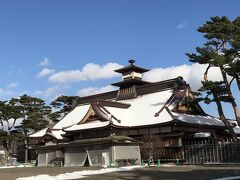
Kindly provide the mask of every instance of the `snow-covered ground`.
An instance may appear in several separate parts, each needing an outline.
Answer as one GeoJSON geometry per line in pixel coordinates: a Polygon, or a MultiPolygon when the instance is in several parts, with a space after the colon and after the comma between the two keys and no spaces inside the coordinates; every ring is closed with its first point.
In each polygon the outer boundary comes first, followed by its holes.
{"type": "Polygon", "coordinates": [[[33,167],[36,165],[29,164],[25,165],[23,164],[19,164],[15,166],[0,166],[0,169],[15,168],[19,168],[26,167],[33,167]]]}
{"type": "Polygon", "coordinates": [[[112,168],[106,168],[98,170],[89,170],[77,171],[70,173],[60,174],[56,176],[51,176],[46,174],[42,175],[33,176],[29,177],[21,177],[16,180],[64,180],[75,179],[86,178],[87,176],[103,174],[115,172],[124,171],[130,171],[137,168],[141,168],[143,166],[126,166],[128,167],[112,168]]]}
{"type": "Polygon", "coordinates": [[[235,176],[231,177],[227,177],[215,179],[212,180],[236,180],[240,179],[240,176],[235,176]]]}

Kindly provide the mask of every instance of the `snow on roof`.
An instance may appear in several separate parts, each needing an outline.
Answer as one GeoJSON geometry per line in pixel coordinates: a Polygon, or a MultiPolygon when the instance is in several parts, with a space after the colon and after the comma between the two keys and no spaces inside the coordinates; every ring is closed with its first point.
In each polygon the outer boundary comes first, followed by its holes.
{"type": "Polygon", "coordinates": [[[126,126],[130,127],[135,126],[140,126],[157,124],[167,122],[173,120],[169,113],[164,109],[160,115],[156,117],[155,118],[155,113],[157,113],[172,94],[173,93],[169,90],[167,91],[163,91],[161,92],[144,95],[134,99],[128,100],[123,100],[122,102],[131,104],[131,106],[127,109],[122,109],[114,107],[105,107],[109,112],[119,120],[121,120],[119,122],[113,119],[113,124],[119,126],[126,126]]]}
{"type": "Polygon", "coordinates": [[[165,109],[161,112],[159,116],[155,117],[155,113],[157,113],[162,107],[172,94],[172,90],[166,90],[168,91],[163,91],[155,93],[143,95],[133,99],[123,100],[119,102],[130,104],[132,105],[129,108],[125,109],[126,108],[110,107],[106,106],[100,109],[103,111],[109,115],[109,121],[98,121],[100,120],[87,122],[86,123],[78,125],[74,125],[64,130],[67,131],[71,131],[96,128],[103,127],[104,127],[110,124],[110,122],[117,126],[128,127],[137,126],[150,125],[162,123],[167,122],[173,120],[171,116],[165,109]],[[112,118],[111,119],[111,115],[112,115],[119,120],[112,118]],[[110,115],[106,111],[106,110],[111,113],[110,115]]]}
{"type": "MultiPolygon", "coordinates": [[[[155,117],[155,113],[156,113],[161,109],[172,94],[172,90],[163,91],[144,95],[133,99],[130,99],[119,101],[123,103],[132,104],[128,109],[122,108],[105,106],[105,107],[100,109],[109,115],[109,122],[112,121],[113,125],[125,127],[141,126],[159,124],[169,122],[173,120],[173,118],[165,108],[159,115],[155,117]],[[117,120],[111,117],[112,114],[117,120]]],[[[220,119],[210,116],[192,115],[172,112],[172,115],[176,116],[179,120],[186,123],[202,125],[225,126],[220,119]]],[[[109,124],[106,122],[97,121],[95,122],[87,122],[83,125],[76,125],[67,129],[68,131],[73,130],[79,130],[95,128],[107,126],[109,124]]]]}
{"type": "Polygon", "coordinates": [[[52,129],[60,129],[71,126],[78,123],[79,122],[80,122],[85,115],[89,109],[90,105],[88,104],[89,105],[84,105],[78,106],[72,111],[69,113],[60,121],[55,125],[54,125],[52,129]]]}
{"type": "Polygon", "coordinates": [[[45,135],[47,130],[47,128],[45,128],[31,135],[28,136],[31,137],[37,137],[35,138],[40,137],[41,137],[45,135]]]}
{"type": "Polygon", "coordinates": [[[35,138],[42,137],[46,134],[52,135],[53,136],[58,139],[63,139],[62,135],[66,133],[62,131],[63,128],[72,126],[73,125],[78,123],[85,115],[89,109],[90,105],[83,105],[76,107],[74,110],[69,113],[61,120],[51,128],[52,132],[50,133],[46,133],[47,129],[48,128],[46,128],[31,135],[29,137],[35,138]]]}
{"type": "Polygon", "coordinates": [[[68,128],[64,129],[64,131],[73,131],[86,129],[90,129],[104,127],[110,124],[110,121],[104,121],[94,120],[96,121],[91,121],[87,123],[84,124],[74,125],[68,128]]]}
{"type": "Polygon", "coordinates": [[[240,134],[240,127],[238,125],[233,128],[233,129],[236,134],[240,134]]]}
{"type": "Polygon", "coordinates": [[[63,138],[62,134],[63,135],[67,132],[65,132],[61,130],[52,130],[52,134],[53,134],[55,138],[61,140],[59,139],[63,139],[63,138]]]}
{"type": "Polygon", "coordinates": [[[172,90],[167,90],[165,91],[164,91],[148,94],[132,99],[123,100],[120,102],[132,104],[131,105],[128,109],[123,109],[111,107],[105,107],[110,113],[120,120],[120,122],[113,120],[113,124],[115,125],[122,126],[137,126],[150,125],[168,122],[173,120],[173,119],[169,113],[165,109],[161,112],[159,116],[155,117],[155,114],[161,109],[172,94],[172,90]]]}
{"type": "Polygon", "coordinates": [[[45,128],[29,136],[31,138],[38,138],[42,137],[47,134],[51,135],[57,139],[61,140],[62,139],[63,139],[62,135],[66,133],[65,132],[61,130],[52,130],[51,132],[47,132],[47,129],[49,128],[45,128]]]}
{"type": "MultiPolygon", "coordinates": [[[[180,121],[191,124],[206,125],[221,126],[225,126],[220,119],[210,116],[192,115],[172,112],[170,113],[164,108],[158,117],[154,115],[163,107],[167,100],[172,96],[173,90],[166,90],[162,91],[143,95],[137,97],[137,98],[118,101],[119,102],[130,104],[131,106],[127,108],[115,107],[107,106],[106,104],[103,108],[101,105],[99,107],[103,114],[106,114],[105,121],[96,120],[94,121],[87,121],[83,124],[78,124],[85,116],[90,108],[90,104],[81,105],[77,107],[72,111],[68,114],[59,122],[52,128],[52,133],[60,139],[63,131],[59,129],[64,129],[64,131],[71,131],[89,129],[98,128],[107,126],[111,123],[116,126],[129,127],[141,126],[158,124],[165,123],[169,122],[173,120],[172,116],[176,116],[180,121]]],[[[43,130],[29,137],[36,137],[43,136],[43,130]]],[[[173,107],[169,107],[170,109],[173,107]]]]}
{"type": "Polygon", "coordinates": [[[119,102],[121,102],[131,104],[130,108],[124,109],[126,108],[110,107],[106,106],[103,108],[101,108],[101,110],[106,112],[107,109],[107,111],[111,113],[112,114],[105,113],[109,115],[109,121],[99,121],[87,122],[84,124],[79,125],[75,125],[69,128],[65,129],[66,131],[75,130],[79,130],[95,128],[107,126],[110,122],[111,120],[114,125],[119,126],[128,127],[137,126],[150,125],[162,123],[167,122],[173,120],[170,114],[164,109],[161,114],[157,117],[155,117],[155,113],[159,111],[172,94],[172,90],[166,90],[168,91],[163,91],[155,93],[143,95],[133,99],[123,100],[119,102]],[[111,118],[111,114],[118,119],[118,120],[111,118]],[[104,108],[106,109],[105,111],[104,108]]]}
{"type": "Polygon", "coordinates": [[[204,138],[212,136],[211,135],[211,133],[209,132],[197,132],[199,133],[195,133],[194,136],[196,138],[204,138]]]}
{"type": "Polygon", "coordinates": [[[173,114],[173,115],[177,116],[178,120],[182,121],[183,122],[192,124],[205,125],[220,126],[224,126],[223,122],[219,119],[211,116],[193,115],[172,112],[173,114]]]}

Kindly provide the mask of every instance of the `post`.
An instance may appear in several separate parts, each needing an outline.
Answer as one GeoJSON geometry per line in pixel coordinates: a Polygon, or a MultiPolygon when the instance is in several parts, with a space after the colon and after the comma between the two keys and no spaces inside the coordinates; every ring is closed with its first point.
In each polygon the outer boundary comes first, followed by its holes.
{"type": "Polygon", "coordinates": [[[177,167],[179,164],[179,159],[177,159],[176,161],[177,167]]]}
{"type": "Polygon", "coordinates": [[[161,163],[159,158],[157,161],[157,166],[160,167],[161,163]]]}
{"type": "Polygon", "coordinates": [[[24,142],[25,146],[25,167],[27,165],[28,161],[28,149],[27,144],[27,140],[26,138],[24,142]]]}

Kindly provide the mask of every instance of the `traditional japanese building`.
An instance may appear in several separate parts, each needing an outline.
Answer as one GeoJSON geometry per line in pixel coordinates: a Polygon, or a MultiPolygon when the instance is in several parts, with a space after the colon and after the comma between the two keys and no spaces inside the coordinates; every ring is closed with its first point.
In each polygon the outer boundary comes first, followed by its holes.
{"type": "Polygon", "coordinates": [[[199,105],[190,103],[194,98],[191,92],[190,86],[180,77],[158,82],[147,82],[142,79],[142,75],[149,70],[135,65],[135,60],[130,60],[129,65],[114,71],[122,74],[122,81],[111,84],[120,88],[118,90],[89,96],[80,98],[77,106],[59,122],[50,128],[47,128],[29,136],[29,138],[37,140],[38,160],[38,166],[46,166],[57,160],[63,161],[65,166],[82,166],[88,164],[92,166],[98,165],[105,166],[114,165],[128,162],[131,163],[140,164],[141,159],[147,159],[150,155],[154,158],[169,159],[180,159],[184,160],[183,145],[185,141],[192,140],[196,138],[219,138],[229,136],[223,123],[217,118],[206,114],[199,105]],[[151,140],[155,147],[148,146],[151,140]]]}

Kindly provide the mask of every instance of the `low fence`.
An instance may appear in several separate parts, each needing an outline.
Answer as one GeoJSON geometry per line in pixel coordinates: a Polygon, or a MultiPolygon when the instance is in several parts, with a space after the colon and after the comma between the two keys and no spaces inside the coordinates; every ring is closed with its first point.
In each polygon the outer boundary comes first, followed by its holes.
{"type": "Polygon", "coordinates": [[[223,164],[232,163],[240,163],[240,143],[235,143],[229,140],[230,141],[224,141],[216,142],[206,141],[190,142],[186,142],[184,146],[184,155],[185,163],[190,164],[220,164],[225,163],[223,164]]]}

